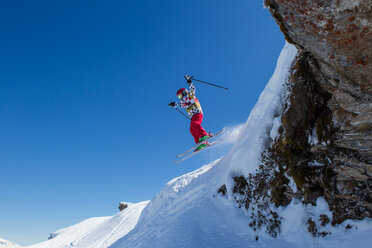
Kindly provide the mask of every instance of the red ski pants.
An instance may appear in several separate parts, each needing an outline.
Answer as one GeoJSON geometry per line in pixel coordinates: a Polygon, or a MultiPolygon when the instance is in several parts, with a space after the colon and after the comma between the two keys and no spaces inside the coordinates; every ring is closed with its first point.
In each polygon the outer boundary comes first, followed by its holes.
{"type": "Polygon", "coordinates": [[[198,143],[199,139],[204,136],[209,135],[201,125],[203,118],[203,114],[201,113],[197,113],[193,115],[191,119],[190,130],[191,133],[194,138],[195,142],[198,143]]]}

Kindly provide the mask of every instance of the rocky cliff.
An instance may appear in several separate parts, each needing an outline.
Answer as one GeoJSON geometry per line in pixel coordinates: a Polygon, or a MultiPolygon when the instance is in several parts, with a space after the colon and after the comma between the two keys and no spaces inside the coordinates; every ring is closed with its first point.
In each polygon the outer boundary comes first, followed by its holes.
{"type": "MultiPolygon", "coordinates": [[[[372,50],[372,2],[368,0],[266,0],[265,5],[272,14],[288,42],[296,45],[299,53],[292,66],[290,77],[286,83],[290,93],[285,100],[278,136],[263,155],[261,167],[254,176],[244,177],[234,177],[235,185],[233,192],[238,195],[238,204],[248,209],[252,202],[258,203],[259,213],[253,216],[251,226],[259,227],[258,223],[266,223],[268,232],[275,236],[280,229],[280,219],[274,211],[267,210],[270,202],[278,206],[284,206],[290,203],[293,198],[303,199],[304,203],[315,205],[318,197],[323,196],[326,200],[333,215],[329,217],[334,225],[340,223],[347,219],[361,219],[372,216],[372,50]],[[296,190],[289,186],[291,180],[297,185],[296,190]]],[[[309,231],[318,236],[313,221],[309,219],[309,231]]],[[[328,216],[319,216],[327,222],[328,216]]]]}

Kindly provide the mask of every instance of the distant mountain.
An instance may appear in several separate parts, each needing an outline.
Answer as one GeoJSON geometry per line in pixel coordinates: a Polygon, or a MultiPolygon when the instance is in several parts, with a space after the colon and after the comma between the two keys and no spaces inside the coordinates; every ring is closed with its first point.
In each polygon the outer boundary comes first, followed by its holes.
{"type": "Polygon", "coordinates": [[[30,248],[62,248],[71,247],[92,248],[107,247],[117,240],[125,235],[134,228],[143,209],[147,204],[149,202],[141,202],[136,204],[126,203],[128,208],[126,208],[114,216],[91,218],[69,227],[57,231],[51,234],[49,240],[28,247],[30,248]]]}
{"type": "Polygon", "coordinates": [[[0,240],[0,248],[21,248],[21,246],[11,242],[3,239],[1,237],[0,240]]]}

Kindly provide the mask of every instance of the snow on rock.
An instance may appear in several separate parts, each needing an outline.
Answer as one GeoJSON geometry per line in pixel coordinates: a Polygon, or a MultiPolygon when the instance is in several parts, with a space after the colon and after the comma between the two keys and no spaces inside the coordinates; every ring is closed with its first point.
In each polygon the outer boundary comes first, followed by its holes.
{"type": "Polygon", "coordinates": [[[21,248],[21,246],[11,242],[4,239],[0,238],[0,248],[21,248]]]}
{"type": "Polygon", "coordinates": [[[107,247],[126,234],[134,228],[143,209],[148,203],[148,201],[144,201],[136,204],[128,204],[127,208],[115,215],[110,217],[103,217],[91,218],[69,227],[59,230],[52,234],[50,240],[30,246],[28,248],[62,248],[73,247],[96,248],[107,247]]]}
{"type": "Polygon", "coordinates": [[[291,247],[300,247],[335,248],[348,248],[352,247],[365,248],[371,247],[370,244],[372,240],[370,234],[372,231],[372,220],[368,219],[361,221],[348,220],[339,225],[333,226],[329,223],[320,223],[322,222],[319,216],[324,215],[331,216],[332,214],[328,208],[328,205],[324,198],[318,198],[315,207],[310,204],[305,205],[299,200],[293,200],[291,204],[285,207],[279,208],[279,213],[283,218],[281,229],[281,233],[277,239],[279,244],[284,241],[289,243],[291,247]],[[308,220],[315,221],[317,228],[317,232],[327,235],[324,237],[320,236],[314,237],[310,234],[309,225],[305,225],[310,221],[308,220]]]}
{"type": "Polygon", "coordinates": [[[264,90],[260,96],[258,101],[253,109],[240,133],[240,137],[230,152],[225,158],[229,161],[224,162],[230,166],[230,171],[232,175],[242,175],[246,176],[257,168],[258,162],[261,157],[261,153],[271,140],[271,135],[277,135],[277,130],[272,132],[274,124],[277,129],[279,123],[273,121],[279,116],[283,107],[284,84],[287,78],[292,61],[297,53],[297,49],[292,45],[286,43],[280,54],[275,71],[264,90]]]}

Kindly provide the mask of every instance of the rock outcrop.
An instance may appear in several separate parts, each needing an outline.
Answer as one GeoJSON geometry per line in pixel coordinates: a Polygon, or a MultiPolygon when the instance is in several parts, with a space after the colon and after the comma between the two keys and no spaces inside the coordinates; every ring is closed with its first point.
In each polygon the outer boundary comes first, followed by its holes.
{"type": "Polygon", "coordinates": [[[372,51],[372,4],[370,0],[311,0],[266,0],[265,3],[279,24],[287,39],[289,41],[309,52],[319,61],[321,71],[329,78],[334,80],[329,87],[346,91],[364,100],[371,100],[372,90],[371,78],[372,74],[372,63],[371,59],[372,51]]]}
{"type": "Polygon", "coordinates": [[[293,66],[290,81],[291,94],[282,117],[281,135],[272,146],[272,156],[279,160],[280,165],[294,180],[306,203],[315,203],[317,197],[324,195],[333,213],[333,224],[340,223],[347,219],[361,219],[365,217],[372,217],[372,54],[372,2],[368,0],[356,0],[352,1],[342,0],[266,0],[265,4],[275,18],[287,40],[296,45],[301,52],[293,66]]]}

